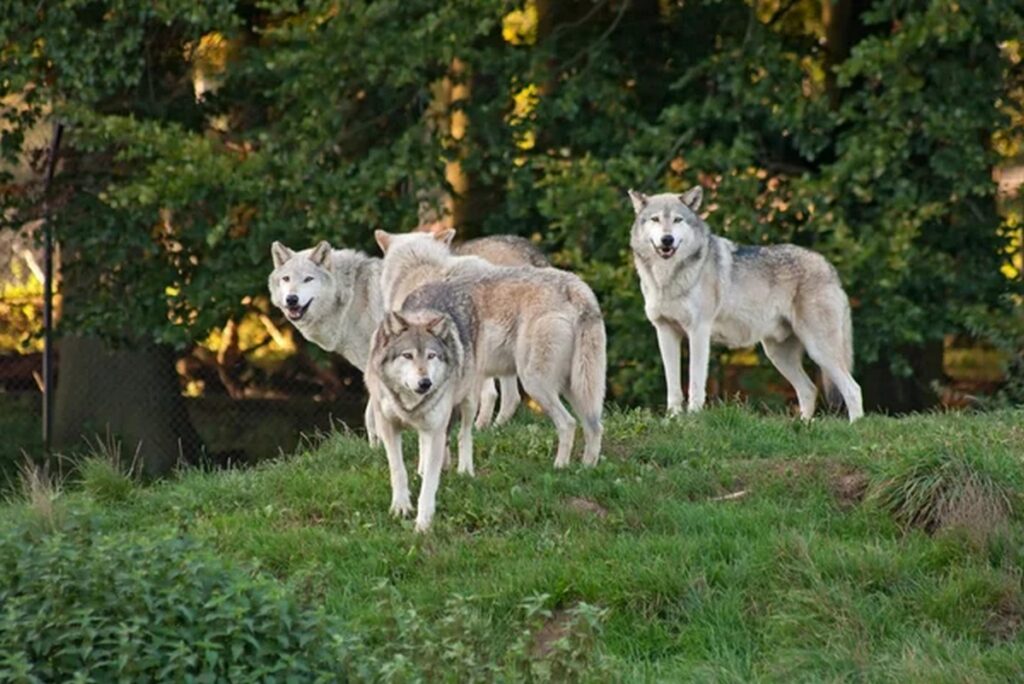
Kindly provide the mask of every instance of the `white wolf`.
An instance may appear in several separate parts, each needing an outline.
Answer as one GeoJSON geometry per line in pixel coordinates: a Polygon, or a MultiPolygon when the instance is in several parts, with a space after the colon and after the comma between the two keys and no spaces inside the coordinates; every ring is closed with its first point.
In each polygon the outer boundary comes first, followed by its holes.
{"type": "Polygon", "coordinates": [[[802,367],[804,349],[821,368],[825,378],[841,394],[851,422],[863,416],[861,389],[851,375],[853,364],[852,328],[849,302],[834,268],[820,254],[794,245],[742,246],[714,235],[698,214],[703,190],[698,186],[681,195],[661,194],[649,197],[629,190],[635,213],[630,242],[645,301],[645,312],[656,331],[666,379],[668,410],[671,415],[681,411],[683,397],[680,378],[681,337],[685,334],[689,342],[689,412],[698,411],[704,405],[710,346],[712,341],[736,348],[761,343],[769,359],[795,388],[802,417],[809,420],[814,413],[817,389],[802,367]]]}
{"type": "Polygon", "coordinates": [[[584,464],[593,465],[599,458],[603,428],[601,424],[605,386],[606,345],[604,323],[595,295],[578,276],[555,268],[496,267],[477,257],[453,256],[448,248],[452,233],[430,236],[418,233],[396,235],[377,230],[376,237],[385,255],[380,284],[388,310],[403,308],[408,297],[424,285],[441,281],[470,297],[479,320],[478,361],[486,376],[518,375],[528,393],[554,421],[559,437],[555,467],[568,466],[577,423],[561,402],[560,395],[566,396],[582,422],[585,437],[584,464]]]}
{"type": "MultiPolygon", "coordinates": [[[[380,288],[381,259],[350,249],[333,249],[328,242],[322,241],[315,247],[296,252],[279,242],[272,243],[271,252],[274,269],[267,280],[272,303],[279,308],[304,337],[326,350],[340,354],[361,372],[366,370],[371,336],[385,314],[380,288]]],[[[466,254],[477,254],[496,263],[544,266],[548,264],[542,253],[528,240],[515,236],[496,236],[471,240],[456,247],[466,254]]],[[[501,377],[501,406],[496,423],[501,425],[513,416],[520,400],[516,377],[501,377]]],[[[494,382],[483,385],[477,427],[485,427],[490,421],[497,396],[494,382]]],[[[369,439],[374,444],[373,418],[368,406],[364,417],[369,439]]]]}

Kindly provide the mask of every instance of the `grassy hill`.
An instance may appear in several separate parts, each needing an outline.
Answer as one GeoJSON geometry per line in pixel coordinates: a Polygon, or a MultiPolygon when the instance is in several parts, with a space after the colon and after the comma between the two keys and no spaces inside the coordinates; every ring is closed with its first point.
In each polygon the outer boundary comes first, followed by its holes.
{"type": "MultiPolygon", "coordinates": [[[[315,439],[299,453],[247,471],[183,472],[176,480],[142,486],[123,478],[104,461],[91,462],[52,504],[44,486],[33,505],[15,501],[1,514],[7,528],[32,537],[34,550],[47,535],[88,535],[88,549],[103,547],[96,540],[118,540],[113,549],[162,538],[187,539],[202,555],[358,639],[365,677],[406,681],[449,673],[452,680],[514,678],[646,681],[999,681],[1024,679],[1024,526],[1019,515],[1024,489],[1024,410],[901,418],[869,417],[854,426],[830,417],[806,424],[725,406],[669,422],[645,412],[619,413],[607,418],[605,458],[595,469],[552,470],[554,431],[546,421],[529,418],[477,435],[477,477],[443,475],[434,530],[424,537],[388,515],[389,489],[384,456],[356,436],[335,434],[315,439]]],[[[406,439],[407,462],[414,471],[414,455],[406,439]]]]}

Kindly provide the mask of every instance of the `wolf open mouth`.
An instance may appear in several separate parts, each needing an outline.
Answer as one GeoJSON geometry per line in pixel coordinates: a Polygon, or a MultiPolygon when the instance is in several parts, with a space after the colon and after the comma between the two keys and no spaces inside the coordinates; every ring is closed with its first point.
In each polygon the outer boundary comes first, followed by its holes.
{"type": "Polygon", "coordinates": [[[286,308],[286,316],[292,321],[297,321],[302,318],[312,303],[313,299],[311,298],[305,305],[292,307],[290,306],[286,308]]]}
{"type": "Polygon", "coordinates": [[[663,258],[667,259],[673,256],[677,250],[677,246],[665,247],[664,245],[654,244],[655,251],[663,258]]]}

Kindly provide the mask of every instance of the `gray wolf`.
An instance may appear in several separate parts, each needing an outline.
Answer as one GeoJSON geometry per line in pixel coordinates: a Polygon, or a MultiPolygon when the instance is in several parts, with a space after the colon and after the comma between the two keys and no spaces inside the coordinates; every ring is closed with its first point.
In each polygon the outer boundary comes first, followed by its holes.
{"type": "MultiPolygon", "coordinates": [[[[453,254],[464,256],[477,256],[497,266],[531,266],[541,268],[550,267],[550,263],[544,254],[530,241],[523,237],[511,235],[500,235],[474,239],[451,245],[453,254]]],[[[501,389],[501,405],[494,425],[502,425],[512,418],[520,403],[521,399],[517,380],[515,376],[504,376],[496,379],[501,389]]],[[[475,426],[481,430],[490,424],[498,394],[494,382],[484,382],[475,426]]],[[[444,235],[447,229],[440,221],[419,226],[416,231],[425,232],[437,236],[444,235]]]]}
{"type": "Polygon", "coordinates": [[[448,428],[453,409],[460,406],[459,472],[472,474],[472,438],[471,425],[483,377],[475,361],[478,325],[472,301],[464,294],[444,283],[435,283],[422,288],[407,299],[402,311],[388,314],[375,332],[365,379],[378,433],[387,452],[392,490],[391,513],[402,516],[412,511],[407,475],[402,455],[401,432],[403,427],[414,428],[418,433],[422,481],[417,505],[416,530],[422,533],[429,528],[434,514],[441,468],[445,459],[448,428]]]}
{"type": "MultiPolygon", "coordinates": [[[[267,279],[272,303],[279,308],[304,337],[326,350],[340,354],[361,372],[366,371],[371,337],[385,314],[380,288],[381,259],[350,249],[333,249],[328,242],[322,241],[313,248],[295,251],[279,242],[272,243],[271,252],[274,269],[267,279]]],[[[469,241],[457,247],[464,254],[476,254],[501,264],[548,265],[543,255],[529,240],[512,236],[494,236],[469,241]]],[[[514,376],[501,378],[502,398],[497,424],[501,425],[513,416],[520,400],[517,382],[514,376]]],[[[489,424],[497,396],[493,383],[484,383],[477,425],[482,428],[489,424]]],[[[376,444],[372,415],[368,405],[364,418],[370,444],[376,444]]]]}
{"type": "Polygon", "coordinates": [[[380,284],[387,309],[402,309],[407,298],[424,285],[439,281],[468,294],[479,317],[478,359],[482,371],[487,377],[517,375],[527,393],[542,407],[555,424],[559,436],[555,468],[568,466],[575,435],[576,421],[560,401],[565,395],[582,422],[585,440],[583,463],[593,466],[599,458],[603,430],[601,422],[605,389],[606,338],[601,310],[591,289],[578,276],[555,268],[497,267],[478,257],[453,255],[448,248],[453,232],[430,235],[415,233],[396,235],[379,230],[374,234],[385,255],[380,284]]]}
{"type": "Polygon", "coordinates": [[[822,255],[794,245],[742,246],[714,234],[699,214],[703,191],[699,185],[680,195],[667,193],[649,196],[629,190],[635,213],[630,242],[645,302],[645,314],[655,327],[667,385],[668,412],[671,416],[681,411],[683,397],[680,378],[681,336],[687,335],[689,346],[689,376],[688,411],[699,411],[704,405],[710,345],[712,341],[734,348],[751,346],[759,341],[769,359],[796,390],[801,416],[809,420],[814,413],[817,389],[801,365],[804,351],[819,365],[827,382],[842,396],[851,422],[863,416],[861,389],[853,378],[853,341],[849,302],[834,268],[822,255]]]}

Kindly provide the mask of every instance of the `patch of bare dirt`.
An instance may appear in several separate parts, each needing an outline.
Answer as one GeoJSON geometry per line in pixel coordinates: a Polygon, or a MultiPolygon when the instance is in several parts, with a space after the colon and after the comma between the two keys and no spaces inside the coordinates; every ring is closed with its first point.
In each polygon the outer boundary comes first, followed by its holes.
{"type": "Polygon", "coordinates": [[[994,642],[1006,642],[1014,640],[1024,626],[1024,606],[1019,595],[1007,593],[1003,596],[992,614],[986,622],[985,631],[994,642]]]}
{"type": "Polygon", "coordinates": [[[553,651],[557,642],[568,635],[572,622],[572,617],[568,609],[556,609],[538,631],[534,635],[530,654],[535,658],[540,659],[550,655],[553,651]]]}
{"type": "Polygon", "coordinates": [[[869,482],[869,478],[865,473],[840,466],[834,473],[829,473],[829,486],[840,507],[844,509],[850,509],[862,502],[866,494],[869,482]]]}
{"type": "Polygon", "coordinates": [[[607,509],[598,503],[592,500],[580,497],[571,497],[566,502],[567,507],[575,512],[583,514],[594,515],[599,518],[605,518],[609,513],[607,509]]]}
{"type": "Polygon", "coordinates": [[[844,510],[852,508],[862,502],[866,495],[870,479],[866,473],[834,460],[795,461],[782,460],[765,463],[752,461],[751,466],[775,479],[789,479],[793,477],[823,479],[840,506],[844,510]]]}

